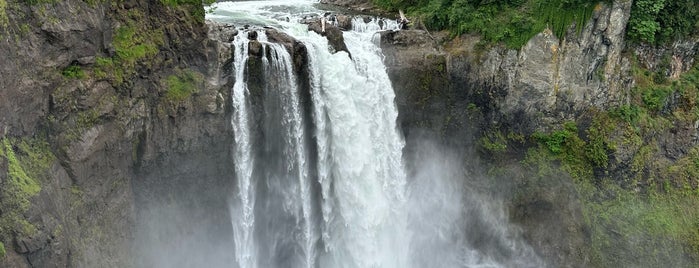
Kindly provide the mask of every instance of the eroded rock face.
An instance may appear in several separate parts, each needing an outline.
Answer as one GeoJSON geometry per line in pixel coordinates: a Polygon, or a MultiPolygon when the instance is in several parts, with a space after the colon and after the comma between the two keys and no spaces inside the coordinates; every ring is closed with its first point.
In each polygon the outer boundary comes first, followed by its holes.
{"type": "MultiPolygon", "coordinates": [[[[632,83],[629,60],[623,57],[625,27],[629,17],[631,5],[630,1],[617,1],[597,11],[579,36],[572,29],[562,41],[546,31],[537,35],[518,51],[498,46],[487,48],[476,47],[480,37],[465,35],[450,41],[444,34],[413,30],[381,33],[381,42],[389,74],[395,90],[401,126],[406,136],[406,150],[417,144],[426,131],[440,137],[443,142],[466,151],[475,147],[474,137],[481,137],[483,129],[502,129],[509,132],[530,134],[536,131],[546,131],[568,120],[578,119],[590,109],[602,109],[624,103],[632,83]]],[[[585,250],[589,238],[576,192],[567,179],[556,179],[541,185],[513,175],[502,179],[499,190],[509,199],[513,213],[510,218],[525,230],[524,235],[542,257],[555,267],[584,267],[589,261],[589,255],[585,250]],[[522,198],[517,197],[516,192],[525,192],[522,198]],[[562,226],[554,230],[546,226],[562,226]]],[[[468,158],[467,163],[478,162],[468,158]]]]}
{"type": "MultiPolygon", "coordinates": [[[[229,91],[232,82],[229,65],[231,54],[229,40],[236,34],[218,29],[218,36],[208,39],[206,25],[184,15],[184,10],[174,9],[157,2],[130,1],[115,5],[108,3],[90,5],[82,1],[59,1],[48,7],[16,3],[17,9],[7,10],[11,29],[24,28],[21,38],[15,38],[0,29],[0,109],[0,138],[46,140],[55,159],[41,182],[42,190],[30,199],[31,205],[23,216],[37,230],[30,235],[13,237],[3,241],[8,254],[0,263],[1,267],[128,267],[139,264],[138,246],[133,243],[137,234],[148,233],[147,223],[153,219],[150,210],[170,201],[170,195],[189,196],[179,203],[168,203],[186,213],[196,207],[212,207],[207,212],[221,212],[222,217],[201,222],[194,221],[179,227],[188,228],[216,225],[225,226],[227,209],[224,194],[232,180],[224,167],[230,166],[230,148],[221,144],[230,144],[229,91]],[[116,30],[128,26],[149,31],[150,37],[159,38],[156,49],[157,56],[138,59],[132,71],[122,72],[117,80],[115,70],[108,68],[104,75],[96,75],[97,66],[116,54],[113,42],[116,30]],[[206,79],[195,79],[195,92],[180,101],[168,98],[168,79],[187,72],[206,79]],[[71,77],[62,71],[72,64],[84,72],[83,78],[71,77]],[[127,14],[140,14],[138,25],[128,24],[127,14]]],[[[6,182],[7,168],[0,164],[0,181],[6,182]]],[[[170,231],[165,223],[165,235],[170,231]]]]}

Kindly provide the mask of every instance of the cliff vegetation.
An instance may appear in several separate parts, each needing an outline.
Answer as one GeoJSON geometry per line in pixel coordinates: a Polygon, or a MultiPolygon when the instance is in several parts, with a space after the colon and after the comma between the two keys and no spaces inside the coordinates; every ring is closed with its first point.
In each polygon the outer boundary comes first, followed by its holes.
{"type": "MultiPolygon", "coordinates": [[[[548,28],[561,40],[569,29],[574,29],[579,33],[591,17],[593,12],[600,9],[602,4],[608,4],[612,1],[586,0],[496,0],[492,1],[472,0],[376,0],[372,1],[380,7],[390,10],[404,9],[431,30],[449,30],[453,35],[470,34],[479,34],[487,44],[501,42],[512,48],[520,48],[535,35],[548,28]]],[[[699,13],[696,1],[690,0],[671,1],[661,0],[640,0],[634,2],[627,35],[634,41],[656,44],[666,43],[696,32],[699,21],[699,13]]]]}

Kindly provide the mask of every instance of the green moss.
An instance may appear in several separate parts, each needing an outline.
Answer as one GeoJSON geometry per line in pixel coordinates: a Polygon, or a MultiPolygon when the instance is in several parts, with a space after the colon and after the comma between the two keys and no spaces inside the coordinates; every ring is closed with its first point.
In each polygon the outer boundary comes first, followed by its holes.
{"type": "Polygon", "coordinates": [[[479,143],[483,148],[487,150],[492,154],[505,152],[507,149],[507,141],[505,136],[499,131],[495,131],[493,132],[489,132],[484,135],[479,139],[479,143]]]}
{"type": "Polygon", "coordinates": [[[593,255],[592,261],[594,266],[603,267],[630,267],[637,266],[660,267],[683,267],[696,260],[696,253],[699,248],[699,230],[695,227],[699,225],[699,197],[695,194],[684,192],[640,194],[632,190],[623,189],[611,183],[605,183],[598,188],[587,187],[593,191],[581,191],[585,198],[585,211],[591,231],[593,255]],[[602,197],[599,193],[605,193],[602,197]],[[690,253],[685,255],[681,252],[690,253]]]}
{"type": "Polygon", "coordinates": [[[17,158],[14,152],[13,147],[10,143],[8,139],[3,140],[4,152],[4,156],[8,162],[8,173],[11,184],[16,187],[24,194],[28,196],[32,196],[38,193],[41,189],[39,183],[33,178],[27,175],[27,174],[17,158]]]}
{"type": "Polygon", "coordinates": [[[85,73],[80,66],[72,65],[71,65],[67,67],[61,72],[64,77],[71,79],[83,79],[86,77],[85,73]]]}
{"type": "Polygon", "coordinates": [[[152,28],[142,22],[147,20],[144,15],[139,11],[134,9],[127,12],[124,25],[116,29],[113,38],[113,44],[116,54],[112,57],[97,57],[94,70],[93,71],[96,78],[101,79],[109,79],[117,85],[121,84],[129,77],[135,74],[138,66],[149,66],[159,52],[159,47],[163,45],[164,41],[164,34],[162,29],[156,28],[152,28]]]}
{"type": "Polygon", "coordinates": [[[5,28],[7,25],[9,21],[6,10],[7,8],[7,4],[6,0],[0,0],[0,28],[5,28]]]}
{"type": "Polygon", "coordinates": [[[194,17],[197,21],[202,22],[204,21],[205,12],[202,5],[208,5],[212,4],[216,2],[215,0],[160,0],[161,3],[167,6],[174,8],[184,8],[188,10],[194,17]]]}
{"type": "Polygon", "coordinates": [[[0,240],[6,241],[16,235],[28,236],[36,233],[36,228],[24,218],[23,214],[30,208],[30,198],[41,191],[41,181],[46,178],[50,167],[55,160],[54,156],[45,140],[39,139],[15,139],[5,138],[1,140],[0,149],[0,157],[6,161],[8,172],[8,179],[1,184],[0,191],[0,206],[2,210],[0,214],[0,240]]]}
{"type": "Polygon", "coordinates": [[[203,75],[195,71],[189,70],[179,71],[177,75],[170,75],[166,80],[167,87],[166,98],[171,101],[176,102],[181,102],[190,97],[194,93],[198,92],[198,88],[204,85],[202,85],[204,77],[203,75]]]}

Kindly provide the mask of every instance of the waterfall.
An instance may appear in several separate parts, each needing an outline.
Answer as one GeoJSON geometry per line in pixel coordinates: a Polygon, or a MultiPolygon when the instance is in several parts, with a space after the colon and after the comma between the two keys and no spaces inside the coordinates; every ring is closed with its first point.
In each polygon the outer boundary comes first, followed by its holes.
{"type": "Polygon", "coordinates": [[[245,74],[245,65],[247,62],[248,46],[247,39],[240,35],[235,38],[234,56],[235,60],[234,68],[235,76],[235,81],[232,93],[233,114],[232,119],[235,146],[234,147],[235,172],[238,188],[236,198],[231,209],[234,236],[236,260],[241,267],[253,267],[253,264],[255,256],[252,233],[255,221],[253,211],[255,201],[254,190],[252,182],[252,168],[254,164],[254,160],[251,154],[251,149],[249,115],[249,103],[246,97],[248,92],[246,82],[244,78],[245,74]]]}
{"type": "Polygon", "coordinates": [[[498,267],[506,266],[533,267],[541,266],[532,250],[518,240],[513,240],[502,209],[493,202],[481,204],[486,198],[466,194],[459,171],[443,171],[450,159],[438,154],[430,156],[413,178],[408,178],[403,160],[404,140],[397,126],[398,113],[395,104],[395,95],[385,67],[376,32],[383,29],[397,29],[397,23],[393,20],[354,18],[352,31],[343,32],[351,57],[345,52],[331,53],[326,38],[308,30],[289,14],[277,10],[293,10],[299,17],[318,10],[312,8],[309,1],[247,1],[217,3],[218,11],[212,17],[226,21],[234,14],[245,14],[244,21],[261,21],[274,26],[302,43],[307,55],[305,68],[297,65],[294,50],[269,40],[263,28],[243,28],[233,41],[235,81],[232,91],[232,124],[234,135],[234,168],[237,185],[233,190],[230,209],[236,264],[230,266],[243,268],[268,267],[327,267],[331,268],[370,267],[392,268],[413,267],[498,267]],[[479,221],[496,254],[475,247],[468,241],[467,218],[479,221]],[[256,30],[262,53],[250,56],[248,34],[256,30]]]}

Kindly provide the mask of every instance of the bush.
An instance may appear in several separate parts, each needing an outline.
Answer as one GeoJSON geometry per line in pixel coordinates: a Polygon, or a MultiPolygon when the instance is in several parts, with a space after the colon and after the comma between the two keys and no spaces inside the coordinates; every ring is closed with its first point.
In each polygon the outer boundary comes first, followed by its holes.
{"type": "Polygon", "coordinates": [[[510,0],[492,1],[468,0],[374,0],[377,5],[392,10],[402,8],[407,10],[413,16],[419,17],[428,28],[436,30],[449,30],[455,35],[467,33],[477,33],[483,36],[485,41],[491,43],[502,42],[512,48],[519,48],[535,35],[548,27],[560,38],[564,36],[568,28],[575,22],[578,33],[591,16],[596,5],[600,1],[592,0],[555,0],[551,1],[539,0],[510,0]]]}

